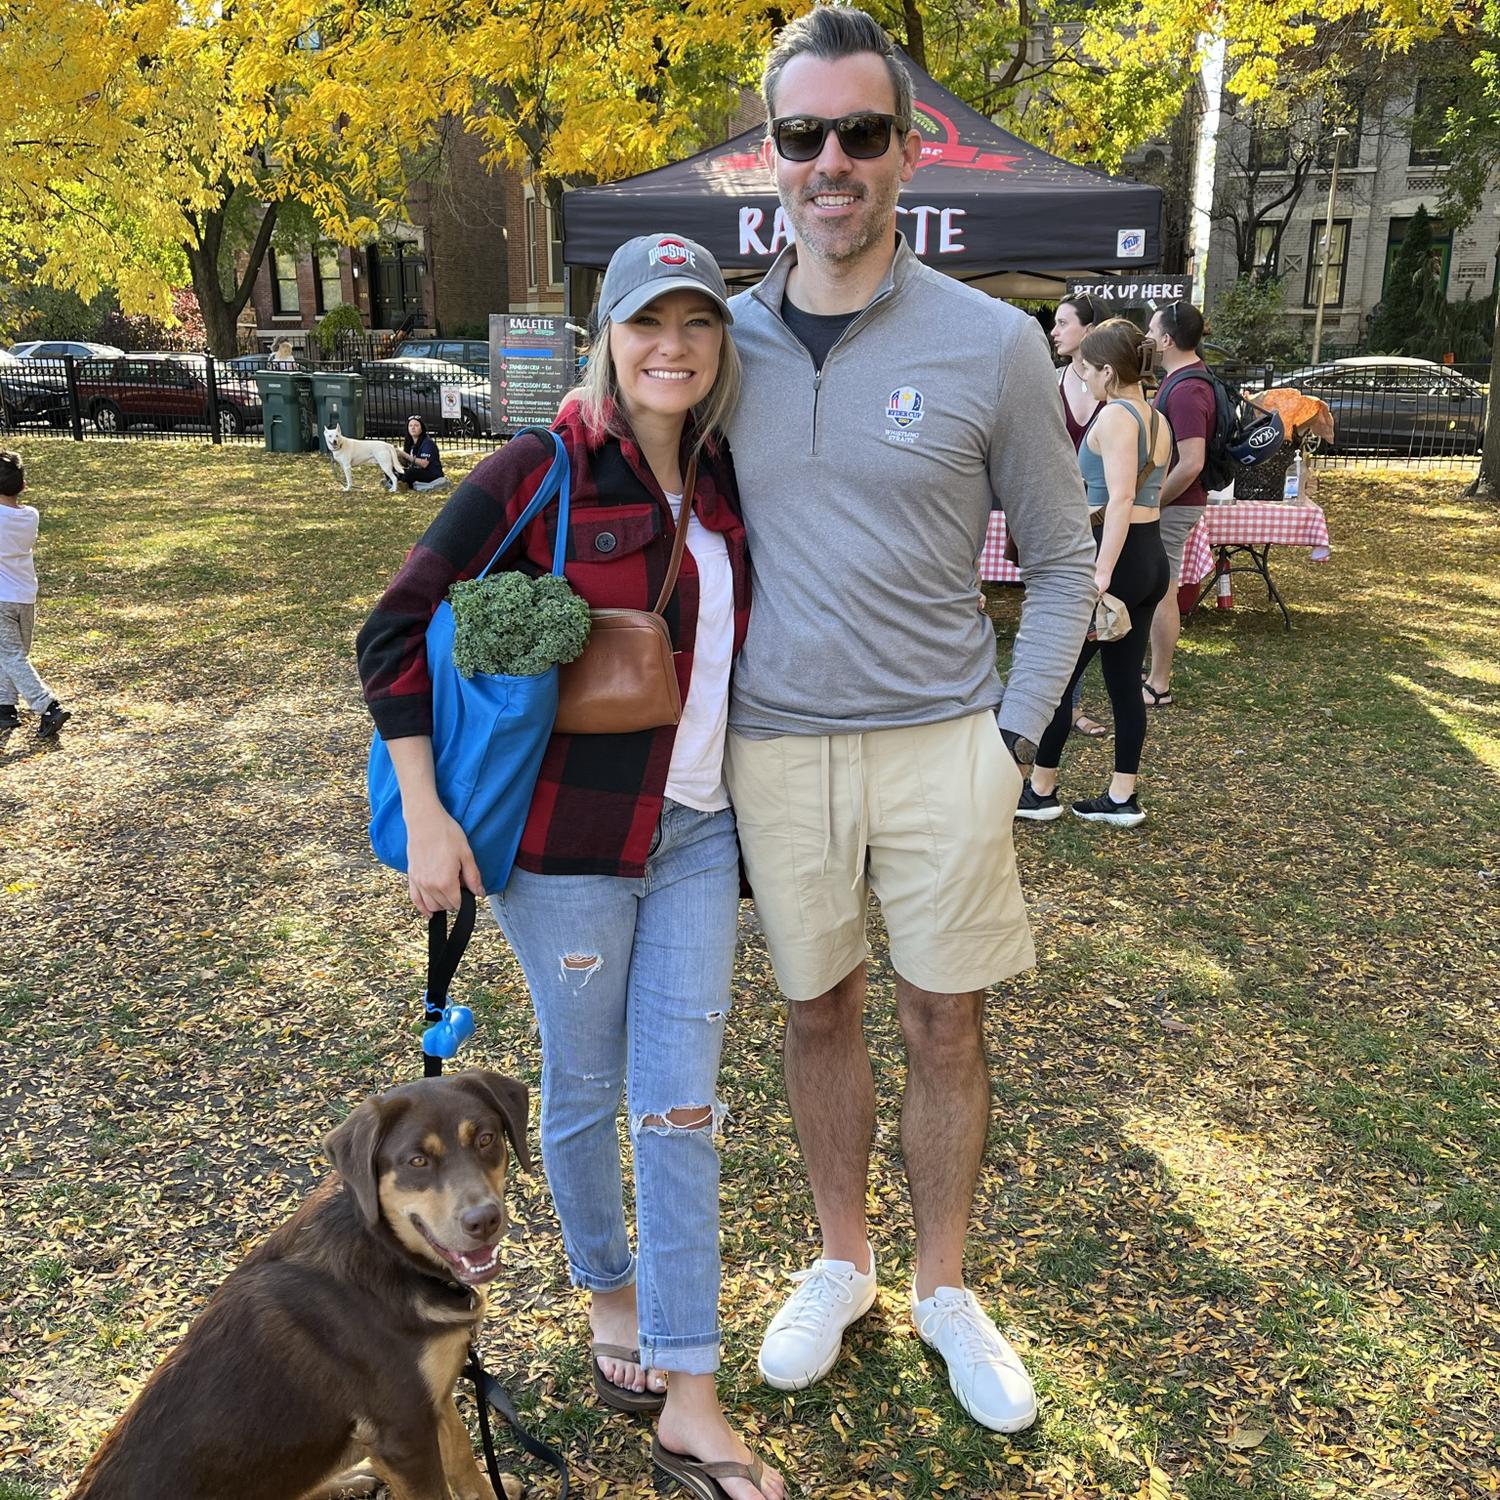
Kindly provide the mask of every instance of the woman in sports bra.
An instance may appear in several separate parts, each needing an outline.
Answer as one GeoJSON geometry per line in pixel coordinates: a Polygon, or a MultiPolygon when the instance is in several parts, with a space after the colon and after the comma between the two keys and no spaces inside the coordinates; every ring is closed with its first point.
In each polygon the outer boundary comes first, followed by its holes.
{"type": "MultiPolygon", "coordinates": [[[[1077,451],[1088,427],[1102,405],[1091,394],[1083,378],[1081,348],[1082,340],[1094,325],[1097,314],[1092,298],[1086,292],[1059,300],[1050,336],[1057,354],[1070,361],[1058,371],[1058,387],[1068,433],[1077,451]]],[[[1072,729],[1088,738],[1106,738],[1110,732],[1107,726],[1089,717],[1081,707],[1081,686],[1075,684],[1070,701],[1072,729]]]]}
{"type": "Polygon", "coordinates": [[[1128,828],[1145,820],[1136,793],[1140,757],[1146,731],[1146,714],[1139,687],[1153,612],[1168,588],[1168,566],[1158,527],[1161,482],[1171,455],[1171,429],[1147,403],[1140,381],[1154,351],[1139,329],[1124,318],[1113,318],[1086,333],[1080,348],[1083,376],[1090,394],[1102,404],[1087,428],[1079,449],[1079,463],[1097,526],[1096,586],[1118,598],[1127,608],[1131,630],[1117,641],[1086,640],[1067,693],[1039,745],[1031,778],[1023,788],[1016,816],[1046,822],[1062,814],[1057,792],[1058,766],[1071,723],[1070,693],[1094,656],[1099,656],[1115,722],[1114,773],[1107,789],[1097,797],[1071,803],[1073,813],[1083,819],[1128,828]]]}

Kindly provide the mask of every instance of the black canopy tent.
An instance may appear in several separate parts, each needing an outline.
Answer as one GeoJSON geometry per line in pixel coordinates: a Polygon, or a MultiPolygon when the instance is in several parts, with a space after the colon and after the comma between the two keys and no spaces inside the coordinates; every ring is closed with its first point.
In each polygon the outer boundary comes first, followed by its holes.
{"type": "MultiPolygon", "coordinates": [[[[1060,282],[1069,273],[1142,270],[1160,263],[1162,193],[1155,186],[1119,181],[1048,154],[1007,132],[951,94],[908,60],[914,83],[914,126],[923,136],[922,158],[898,205],[898,224],[919,259],[957,278],[995,291],[1039,295],[1054,275],[1060,282]],[[1022,288],[1016,273],[1048,276],[1048,282],[1022,288]]],[[[639,233],[677,232],[706,245],[727,272],[763,272],[791,235],[761,153],[765,128],[758,126],[692,157],[615,183],[570,190],[563,195],[563,260],[571,267],[603,268],[618,245],[639,233]]]]}

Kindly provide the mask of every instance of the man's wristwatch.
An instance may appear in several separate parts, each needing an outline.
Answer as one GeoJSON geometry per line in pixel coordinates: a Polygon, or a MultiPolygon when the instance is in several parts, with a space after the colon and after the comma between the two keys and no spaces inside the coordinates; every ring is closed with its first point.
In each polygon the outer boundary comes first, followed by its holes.
{"type": "Polygon", "coordinates": [[[1037,747],[1032,741],[1017,733],[1002,727],[1000,732],[1007,748],[1018,765],[1030,765],[1035,763],[1037,747]]]}

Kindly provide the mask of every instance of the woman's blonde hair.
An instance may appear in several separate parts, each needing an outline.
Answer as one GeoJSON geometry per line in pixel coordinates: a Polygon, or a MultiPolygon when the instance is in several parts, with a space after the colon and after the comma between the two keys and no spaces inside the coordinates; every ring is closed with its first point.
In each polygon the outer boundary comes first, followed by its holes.
{"type": "MultiPolygon", "coordinates": [[[[581,381],[563,400],[576,400],[589,433],[624,438],[632,436],[621,403],[618,380],[610,348],[611,320],[604,319],[591,343],[589,359],[581,381]]],[[[743,368],[727,324],[721,322],[722,340],[717,374],[707,397],[691,410],[694,437],[691,456],[696,457],[711,438],[722,433],[739,400],[743,368]]]]}
{"type": "Polygon", "coordinates": [[[1122,317],[1113,317],[1095,326],[1082,339],[1080,347],[1084,360],[1097,368],[1108,366],[1113,372],[1116,385],[1130,385],[1140,382],[1145,371],[1154,365],[1155,343],[1131,321],[1122,317]]]}

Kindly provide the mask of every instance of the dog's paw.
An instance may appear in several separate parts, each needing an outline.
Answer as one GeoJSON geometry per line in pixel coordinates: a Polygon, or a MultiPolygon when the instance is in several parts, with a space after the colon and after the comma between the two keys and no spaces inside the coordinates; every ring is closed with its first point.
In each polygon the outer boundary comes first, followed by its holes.
{"type": "Polygon", "coordinates": [[[374,1497],[382,1492],[383,1482],[378,1475],[363,1464],[336,1477],[326,1493],[330,1500],[361,1500],[365,1497],[374,1497]]]}
{"type": "Polygon", "coordinates": [[[480,1473],[475,1475],[474,1488],[465,1488],[450,1478],[455,1500],[523,1500],[527,1492],[525,1484],[515,1475],[508,1472],[501,1472],[502,1493],[497,1497],[489,1481],[480,1473]]]}

